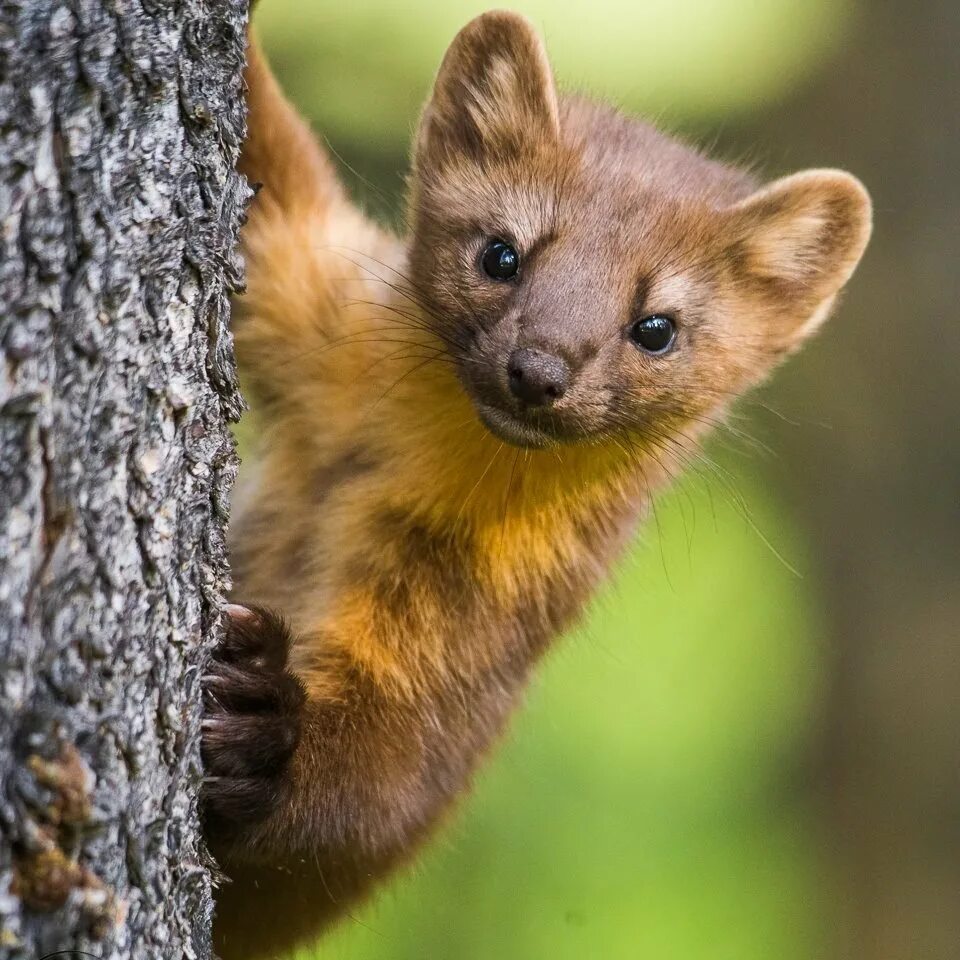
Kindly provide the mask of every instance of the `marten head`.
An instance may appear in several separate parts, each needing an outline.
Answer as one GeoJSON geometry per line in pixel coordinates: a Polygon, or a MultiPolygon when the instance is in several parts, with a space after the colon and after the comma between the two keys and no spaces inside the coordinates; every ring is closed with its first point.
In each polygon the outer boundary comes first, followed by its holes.
{"type": "Polygon", "coordinates": [[[748,174],[710,159],[640,122],[579,98],[558,98],[544,46],[528,21],[515,13],[491,12],[472,21],[456,36],[443,61],[418,129],[411,184],[409,273],[438,336],[455,359],[461,380],[488,429],[505,441],[528,447],[670,427],[703,416],[756,382],[818,327],[864,252],[871,228],[870,200],[859,180],[839,170],[810,170],[759,187],[748,174]]]}

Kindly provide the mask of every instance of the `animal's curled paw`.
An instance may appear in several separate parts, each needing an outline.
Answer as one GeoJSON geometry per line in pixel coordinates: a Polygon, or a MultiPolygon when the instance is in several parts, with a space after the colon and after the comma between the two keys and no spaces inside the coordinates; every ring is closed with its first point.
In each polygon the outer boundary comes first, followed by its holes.
{"type": "Polygon", "coordinates": [[[204,678],[205,710],[202,735],[202,755],[205,768],[203,816],[209,838],[229,840],[243,833],[245,829],[267,818],[286,799],[291,785],[290,764],[300,738],[306,695],[301,681],[287,669],[291,635],[282,618],[265,608],[231,605],[225,607],[225,632],[204,678]]]}

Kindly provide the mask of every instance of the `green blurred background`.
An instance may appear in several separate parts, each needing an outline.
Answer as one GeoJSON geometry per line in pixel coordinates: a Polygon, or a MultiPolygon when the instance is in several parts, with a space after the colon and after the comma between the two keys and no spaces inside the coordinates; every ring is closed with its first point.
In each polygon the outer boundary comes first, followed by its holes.
{"type": "MultiPolygon", "coordinates": [[[[770,387],[741,406],[738,432],[719,436],[709,450],[733,481],[697,475],[666,497],[610,589],[547,663],[506,741],[456,819],[415,868],[309,955],[337,960],[687,960],[956,960],[960,955],[960,490],[958,256],[960,233],[960,4],[846,0],[537,0],[516,6],[542,27],[562,87],[595,93],[713,145],[718,155],[757,163],[771,175],[806,166],[847,166],[863,178],[877,201],[876,239],[834,323],[770,387]]],[[[334,150],[358,199],[376,216],[396,221],[411,129],[441,55],[456,29],[485,5],[471,2],[267,2],[257,11],[257,26],[283,85],[334,150]]]]}

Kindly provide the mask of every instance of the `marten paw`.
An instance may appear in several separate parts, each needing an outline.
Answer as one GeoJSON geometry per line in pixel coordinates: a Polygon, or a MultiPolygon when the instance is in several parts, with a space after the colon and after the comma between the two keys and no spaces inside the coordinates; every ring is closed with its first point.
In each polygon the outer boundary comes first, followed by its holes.
{"type": "Polygon", "coordinates": [[[306,695],[301,681],[286,669],[291,636],[282,619],[267,609],[229,604],[224,611],[226,622],[224,639],[216,649],[204,680],[205,710],[202,734],[202,754],[205,770],[203,813],[208,837],[227,840],[243,833],[245,829],[267,818],[287,797],[290,787],[290,762],[299,741],[306,695]]]}

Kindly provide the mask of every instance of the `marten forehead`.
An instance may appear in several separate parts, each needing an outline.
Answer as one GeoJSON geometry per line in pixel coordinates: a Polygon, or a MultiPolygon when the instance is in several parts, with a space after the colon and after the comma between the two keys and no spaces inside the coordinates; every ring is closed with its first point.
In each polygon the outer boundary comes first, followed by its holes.
{"type": "Polygon", "coordinates": [[[696,148],[640,119],[627,116],[604,104],[573,97],[561,99],[561,137],[564,148],[578,155],[585,169],[595,172],[597,178],[605,180],[625,180],[670,198],[698,202],[712,208],[723,208],[743,199],[757,187],[756,179],[749,173],[735,166],[712,159],[696,148]]]}
{"type": "Polygon", "coordinates": [[[496,202],[485,208],[478,203],[478,233],[488,236],[501,236],[516,245],[525,259],[550,260],[586,282],[604,275],[608,280],[635,275],[651,280],[700,271],[723,224],[719,212],[697,199],[665,193],[621,172],[602,181],[582,173],[545,179],[537,183],[515,179],[498,189],[496,202]]]}
{"type": "Polygon", "coordinates": [[[562,305],[562,312],[583,317],[593,316],[602,324],[616,318],[617,323],[632,312],[674,312],[682,307],[697,310],[708,301],[715,286],[714,259],[704,242],[687,244],[683,233],[668,235],[656,230],[633,239],[620,235],[593,236],[580,230],[565,231],[562,227],[544,243],[534,247],[532,255],[527,258],[528,295],[535,300],[550,300],[562,305]]]}
{"type": "Polygon", "coordinates": [[[594,168],[575,153],[558,154],[548,153],[525,161],[452,172],[433,184],[427,199],[437,221],[453,233],[500,237],[513,243],[524,253],[550,245],[593,246],[598,256],[608,254],[620,258],[646,250],[648,257],[667,247],[684,246],[683,236],[699,236],[714,218],[711,205],[694,196],[664,190],[623,167],[594,168]]]}

